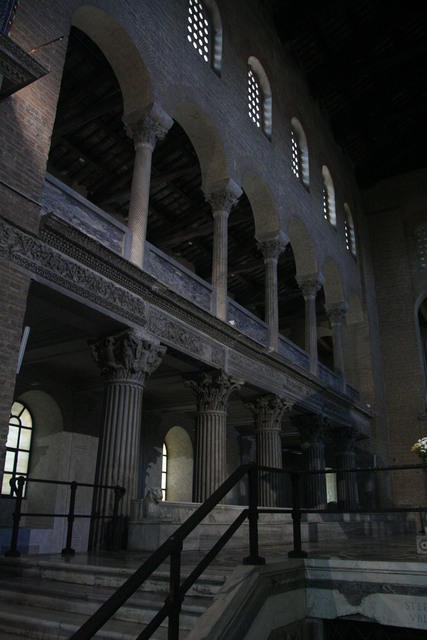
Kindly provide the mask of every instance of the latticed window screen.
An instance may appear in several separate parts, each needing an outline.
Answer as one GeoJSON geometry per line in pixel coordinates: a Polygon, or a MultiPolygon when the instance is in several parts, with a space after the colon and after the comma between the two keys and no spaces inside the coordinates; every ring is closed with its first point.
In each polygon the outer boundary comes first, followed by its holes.
{"type": "Polygon", "coordinates": [[[198,52],[205,62],[209,62],[210,58],[210,54],[211,30],[207,11],[201,0],[189,0],[188,12],[187,29],[188,32],[187,37],[188,40],[198,52]]]}
{"type": "Polygon", "coordinates": [[[296,132],[291,128],[291,135],[292,157],[292,170],[295,176],[300,179],[302,176],[302,163],[301,150],[296,132]]]}
{"type": "Polygon", "coordinates": [[[356,255],[355,231],[353,225],[346,216],[345,223],[345,234],[346,248],[354,255],[356,255]]]}
{"type": "Polygon", "coordinates": [[[167,498],[167,481],[168,453],[167,448],[165,443],[163,443],[162,456],[162,470],[161,481],[162,499],[164,502],[167,498]]]}
{"type": "Polygon", "coordinates": [[[422,225],[417,228],[415,233],[416,243],[417,260],[419,269],[427,269],[427,225],[422,225]]]}
{"type": "Polygon", "coordinates": [[[329,195],[326,186],[324,186],[323,189],[323,213],[324,217],[326,220],[330,221],[330,212],[329,195]]]}
{"type": "Polygon", "coordinates": [[[32,420],[31,415],[27,408],[20,402],[14,402],[12,406],[9,422],[8,438],[6,444],[6,455],[4,471],[2,482],[2,494],[11,494],[10,479],[13,477],[23,476],[28,477],[28,471],[32,432],[32,420]]]}
{"type": "Polygon", "coordinates": [[[263,114],[262,111],[262,92],[258,81],[252,69],[249,67],[248,74],[248,112],[250,118],[259,129],[262,125],[263,114]]]}

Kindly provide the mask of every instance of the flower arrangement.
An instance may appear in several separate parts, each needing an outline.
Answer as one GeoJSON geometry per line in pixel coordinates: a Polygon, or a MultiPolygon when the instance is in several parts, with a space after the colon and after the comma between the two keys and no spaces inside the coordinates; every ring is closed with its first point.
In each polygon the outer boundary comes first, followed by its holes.
{"type": "Polygon", "coordinates": [[[423,463],[427,463],[427,437],[422,437],[415,442],[411,449],[411,451],[415,453],[422,459],[423,463]]]}

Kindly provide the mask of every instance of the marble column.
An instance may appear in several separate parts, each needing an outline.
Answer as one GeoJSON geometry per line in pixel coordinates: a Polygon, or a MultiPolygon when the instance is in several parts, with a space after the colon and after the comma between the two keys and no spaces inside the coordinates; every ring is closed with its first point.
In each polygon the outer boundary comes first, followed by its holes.
{"type": "MultiPolygon", "coordinates": [[[[283,465],[281,434],[281,426],[283,415],[290,406],[285,400],[272,394],[258,397],[255,402],[248,405],[255,417],[256,423],[256,461],[259,466],[265,466],[282,469],[283,465]]],[[[283,475],[270,472],[260,472],[258,489],[259,505],[267,507],[275,507],[280,506],[280,488],[283,484],[283,475]]]]}
{"type": "Polygon", "coordinates": [[[128,135],[134,140],[135,154],[128,219],[128,225],[132,233],[130,261],[139,267],[143,269],[144,254],[149,208],[149,202],[152,156],[156,142],[164,137],[174,122],[158,105],[152,105],[145,111],[132,114],[125,119],[125,124],[128,135]]]}
{"type": "Polygon", "coordinates": [[[279,256],[285,250],[287,242],[278,238],[277,239],[258,241],[258,247],[264,256],[265,276],[265,321],[269,328],[270,342],[269,346],[271,350],[278,350],[279,321],[278,304],[278,282],[277,269],[279,256]]]}
{"type": "MultiPolygon", "coordinates": [[[[305,466],[306,470],[313,471],[325,469],[325,434],[327,426],[327,422],[323,416],[312,414],[293,416],[292,421],[298,429],[301,439],[301,445],[305,455],[305,466]]],[[[305,501],[306,507],[322,507],[326,505],[326,478],[325,474],[309,474],[304,477],[303,483],[305,486],[305,501]]]]}
{"type": "Polygon", "coordinates": [[[321,287],[321,283],[316,277],[311,278],[304,278],[298,279],[298,283],[301,289],[305,302],[305,349],[310,357],[310,370],[313,375],[317,375],[318,371],[317,327],[316,304],[316,297],[317,293],[321,287]]]}
{"type": "Polygon", "coordinates": [[[334,369],[336,374],[341,378],[343,387],[345,386],[344,365],[344,356],[342,334],[342,325],[346,314],[347,308],[343,305],[334,305],[327,308],[327,313],[332,332],[334,366],[334,369]]]}
{"type": "Polygon", "coordinates": [[[195,380],[190,380],[185,383],[195,393],[197,404],[196,444],[194,492],[194,502],[204,502],[226,478],[226,442],[227,408],[228,400],[232,392],[240,388],[240,383],[228,376],[221,370],[208,373],[203,373],[195,380]]]}
{"type": "Polygon", "coordinates": [[[237,202],[242,193],[240,188],[233,180],[226,180],[213,186],[209,192],[206,199],[211,205],[214,222],[213,241],[212,272],[212,284],[215,294],[215,308],[216,316],[223,320],[227,320],[227,300],[228,278],[228,219],[231,209],[237,202]]]}
{"type": "MultiPolygon", "coordinates": [[[[333,444],[335,451],[337,469],[350,469],[356,467],[356,455],[355,451],[356,435],[355,430],[350,427],[340,427],[332,431],[333,444]]],[[[344,510],[357,508],[359,505],[359,501],[357,479],[357,474],[354,472],[346,472],[344,473],[337,471],[337,491],[338,507],[344,510]]]]}
{"type": "MultiPolygon", "coordinates": [[[[130,513],[131,501],[137,497],[138,475],[143,391],[146,379],[159,365],[167,348],[147,340],[131,329],[119,334],[108,337],[91,345],[92,354],[99,366],[106,381],[104,424],[102,436],[97,480],[99,484],[118,485],[125,487],[126,493],[121,504],[121,513],[127,517],[130,513]]],[[[113,496],[112,491],[100,491],[97,506],[97,512],[108,512],[113,496]]]]}

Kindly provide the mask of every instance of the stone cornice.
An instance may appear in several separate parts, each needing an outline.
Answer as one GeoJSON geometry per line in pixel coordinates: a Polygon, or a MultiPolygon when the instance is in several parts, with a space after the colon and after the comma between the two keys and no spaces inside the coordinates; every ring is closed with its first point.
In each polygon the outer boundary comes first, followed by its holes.
{"type": "Polygon", "coordinates": [[[308,373],[290,365],[279,354],[267,353],[261,345],[163,285],[154,278],[58,218],[51,215],[44,217],[40,239],[0,218],[0,256],[11,261],[31,273],[105,309],[145,330],[166,344],[173,346],[209,365],[224,369],[228,374],[244,379],[264,390],[288,398],[298,405],[314,411],[323,411],[335,420],[348,424],[353,423],[355,413],[359,422],[367,426],[370,416],[366,408],[351,401],[351,399],[328,388],[308,373]]]}

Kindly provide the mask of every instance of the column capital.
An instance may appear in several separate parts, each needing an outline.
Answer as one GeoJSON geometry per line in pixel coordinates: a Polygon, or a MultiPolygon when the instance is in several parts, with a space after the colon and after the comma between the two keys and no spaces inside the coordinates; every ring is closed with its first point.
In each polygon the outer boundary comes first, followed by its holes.
{"type": "Polygon", "coordinates": [[[354,452],[355,445],[357,440],[357,432],[354,428],[341,426],[331,429],[330,437],[334,447],[337,454],[345,454],[354,452]]]}
{"type": "Polygon", "coordinates": [[[268,394],[259,397],[252,403],[247,403],[248,408],[252,411],[256,419],[256,428],[257,432],[272,431],[281,431],[281,424],[283,416],[286,411],[290,411],[292,405],[288,401],[273,394],[268,394]]]}
{"type": "Polygon", "coordinates": [[[227,179],[222,181],[218,182],[211,186],[207,192],[206,197],[207,202],[211,205],[213,217],[221,214],[225,214],[228,216],[231,210],[237,202],[242,194],[242,190],[232,179],[227,179]]]}
{"type": "Polygon", "coordinates": [[[128,382],[143,386],[146,378],[152,374],[158,367],[166,351],[166,347],[154,343],[146,339],[133,330],[127,330],[119,334],[102,339],[90,345],[91,351],[95,361],[99,365],[102,375],[110,382],[128,382]]]}
{"type": "Polygon", "coordinates": [[[297,277],[297,281],[300,288],[305,299],[310,298],[315,298],[317,293],[323,285],[323,280],[319,275],[315,274],[311,276],[297,277]]]}
{"type": "Polygon", "coordinates": [[[238,390],[241,386],[241,382],[227,375],[224,371],[220,370],[221,371],[204,372],[195,379],[186,381],[185,386],[191,389],[196,397],[198,412],[214,411],[221,412],[226,412],[228,400],[233,391],[238,390]]]}
{"type": "Polygon", "coordinates": [[[306,446],[312,446],[316,444],[324,444],[326,434],[329,427],[329,422],[327,418],[318,414],[300,414],[292,417],[292,422],[297,428],[301,437],[302,444],[306,446]]]}
{"type": "Polygon", "coordinates": [[[326,306],[326,311],[329,321],[331,325],[341,325],[345,318],[346,314],[348,310],[348,306],[344,303],[340,303],[336,304],[326,306]]]}
{"type": "Polygon", "coordinates": [[[285,249],[289,242],[290,241],[282,237],[272,239],[264,240],[258,240],[257,245],[258,249],[262,252],[265,262],[272,261],[277,261],[280,255],[285,249]]]}
{"type": "Polygon", "coordinates": [[[124,122],[127,134],[133,139],[135,147],[142,146],[148,146],[153,150],[158,140],[163,139],[173,124],[173,120],[158,104],[154,103],[144,110],[133,112],[124,118],[124,122]]]}

